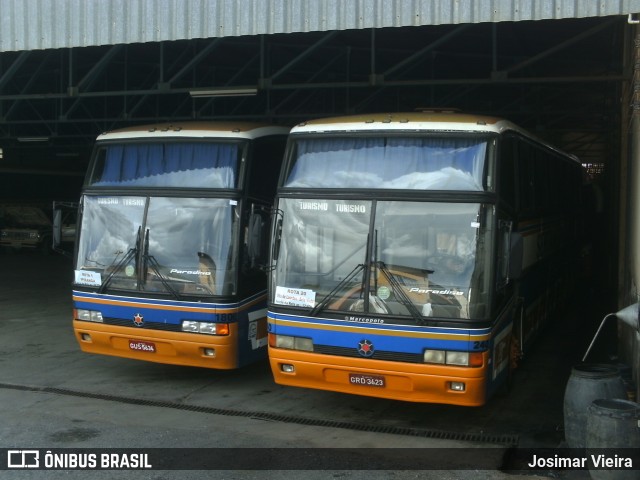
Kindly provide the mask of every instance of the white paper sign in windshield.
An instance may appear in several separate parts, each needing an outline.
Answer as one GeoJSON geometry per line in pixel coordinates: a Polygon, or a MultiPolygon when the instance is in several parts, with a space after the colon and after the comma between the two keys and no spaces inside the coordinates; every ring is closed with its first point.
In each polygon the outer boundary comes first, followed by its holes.
{"type": "Polygon", "coordinates": [[[315,292],[308,289],[294,288],[290,288],[279,286],[277,286],[276,289],[274,301],[277,304],[292,306],[308,307],[313,308],[315,305],[315,292]]]}

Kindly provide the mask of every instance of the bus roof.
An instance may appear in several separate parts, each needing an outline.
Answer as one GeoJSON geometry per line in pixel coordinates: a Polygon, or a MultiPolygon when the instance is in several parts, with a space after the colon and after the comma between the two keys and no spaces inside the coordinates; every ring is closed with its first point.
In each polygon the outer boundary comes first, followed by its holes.
{"type": "Polygon", "coordinates": [[[447,111],[423,111],[419,112],[363,114],[311,120],[297,125],[292,129],[291,133],[350,132],[355,131],[429,131],[438,130],[442,131],[481,132],[494,132],[498,133],[508,129],[524,132],[509,121],[493,117],[458,113],[447,111]]]}
{"type": "Polygon", "coordinates": [[[422,110],[422,111],[399,113],[383,113],[363,114],[316,119],[300,123],[291,129],[291,135],[302,134],[340,133],[359,132],[414,132],[427,131],[452,132],[501,133],[507,131],[514,131],[571,159],[575,162],[580,163],[578,158],[561,150],[511,122],[501,118],[483,115],[466,114],[448,110],[422,110]]]}
{"type": "Polygon", "coordinates": [[[236,138],[252,139],[270,135],[287,135],[291,128],[267,124],[247,122],[177,122],[173,123],[161,123],[128,127],[104,133],[98,136],[97,141],[142,138],[236,138]]]}

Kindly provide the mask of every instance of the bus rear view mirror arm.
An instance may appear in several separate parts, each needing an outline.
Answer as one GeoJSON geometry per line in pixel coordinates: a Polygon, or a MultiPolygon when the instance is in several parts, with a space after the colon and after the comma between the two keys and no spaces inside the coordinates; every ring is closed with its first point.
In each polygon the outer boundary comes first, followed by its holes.
{"type": "Polygon", "coordinates": [[[511,232],[510,237],[509,269],[508,270],[508,280],[518,280],[521,276],[522,272],[523,252],[523,242],[522,235],[518,232],[511,232]]]}
{"type": "Polygon", "coordinates": [[[252,213],[249,220],[247,240],[247,249],[251,268],[256,268],[261,262],[264,263],[262,252],[264,241],[263,237],[264,225],[264,221],[262,217],[259,213],[252,213]]]}

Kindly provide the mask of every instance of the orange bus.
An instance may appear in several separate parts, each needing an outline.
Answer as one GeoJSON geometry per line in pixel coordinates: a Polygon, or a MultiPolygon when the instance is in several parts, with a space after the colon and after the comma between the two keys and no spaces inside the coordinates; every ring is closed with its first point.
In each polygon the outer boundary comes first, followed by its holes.
{"type": "Polygon", "coordinates": [[[276,200],[271,246],[268,316],[270,364],[276,383],[407,401],[479,406],[503,385],[544,324],[559,306],[576,267],[580,229],[581,163],[507,121],[489,117],[443,112],[406,113],[350,116],[304,122],[291,130],[276,200]]]}
{"type": "Polygon", "coordinates": [[[83,189],[78,212],[79,239],[76,243],[73,290],[73,327],[82,351],[163,363],[222,369],[232,369],[266,357],[266,312],[267,280],[264,268],[268,255],[269,219],[288,128],[250,123],[193,122],[134,127],[102,134],[98,137],[83,189]]]}

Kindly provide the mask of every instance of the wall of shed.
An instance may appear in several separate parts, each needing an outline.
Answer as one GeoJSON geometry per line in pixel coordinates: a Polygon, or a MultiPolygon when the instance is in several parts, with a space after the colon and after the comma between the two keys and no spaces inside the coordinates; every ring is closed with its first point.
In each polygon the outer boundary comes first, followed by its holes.
{"type": "Polygon", "coordinates": [[[431,25],[596,17],[640,12],[640,0],[356,0],[59,0],[0,0],[0,51],[15,51],[168,41],[201,38],[321,31],[431,25]]]}
{"type": "MultiPolygon", "coordinates": [[[[625,88],[621,104],[623,121],[622,125],[628,125],[628,130],[621,132],[623,149],[619,165],[619,207],[620,211],[619,246],[619,276],[618,309],[621,310],[640,301],[640,90],[640,28],[636,25],[628,29],[627,52],[627,61],[631,80],[625,88]]],[[[618,351],[621,362],[631,366],[631,375],[636,387],[635,397],[640,399],[640,326],[617,320],[618,351]]],[[[636,322],[640,321],[637,317],[636,322]]]]}

